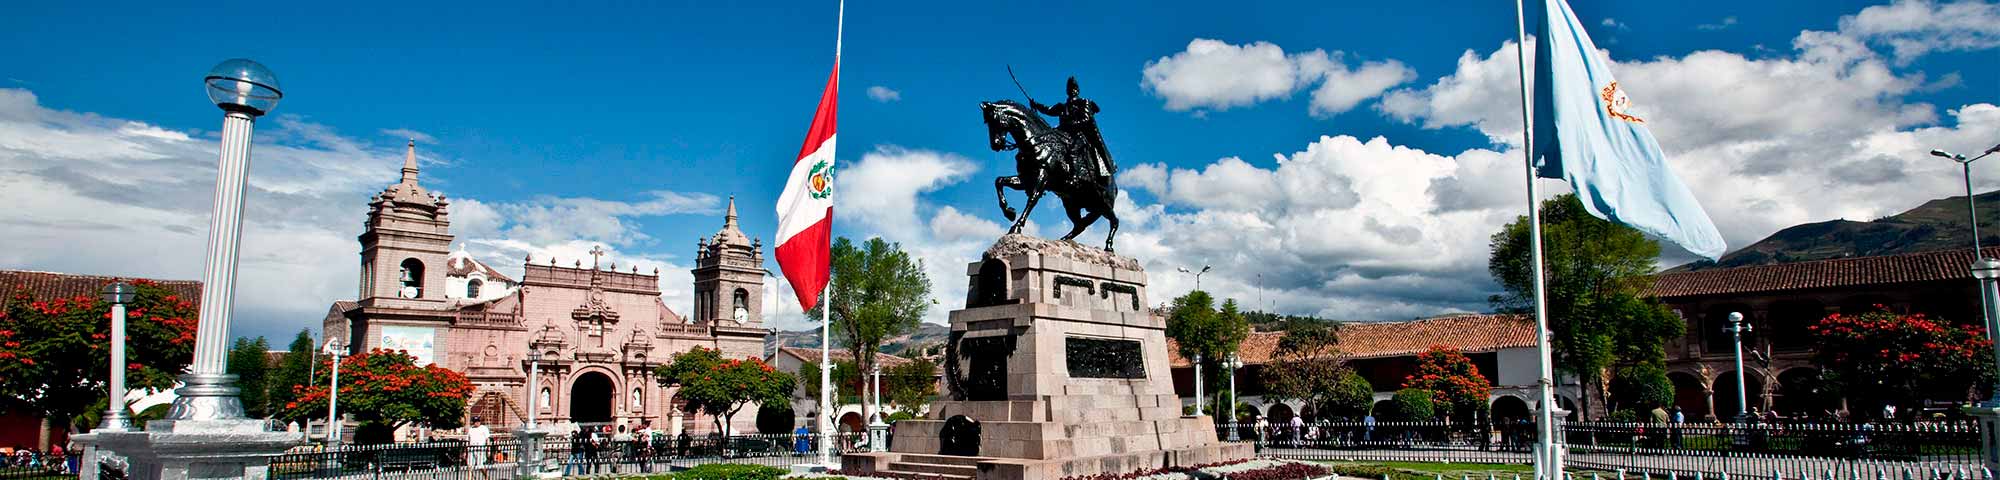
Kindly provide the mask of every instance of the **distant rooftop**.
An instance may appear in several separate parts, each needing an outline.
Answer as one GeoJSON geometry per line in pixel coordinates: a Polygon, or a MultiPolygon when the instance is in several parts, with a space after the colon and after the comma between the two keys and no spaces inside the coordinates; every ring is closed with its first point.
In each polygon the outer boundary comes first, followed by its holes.
{"type": "MultiPolygon", "coordinates": [[[[1667,273],[1658,275],[1646,295],[1663,298],[1877,285],[1901,283],[1952,280],[1970,280],[1970,266],[1974,260],[1970,248],[1962,248],[1891,255],[1845,258],[1667,273]]],[[[1988,247],[1983,250],[1988,257],[2000,256],[2000,247],[1988,247]]]]}
{"type": "MultiPolygon", "coordinates": [[[[1534,325],[1529,316],[1493,314],[1465,314],[1399,322],[1355,322],[1342,324],[1339,331],[1339,350],[1346,359],[1359,359],[1413,356],[1435,345],[1454,347],[1466,353],[1492,352],[1508,348],[1533,347],[1535,343],[1534,325]]],[[[1253,365],[1269,363],[1275,354],[1278,343],[1286,332],[1251,332],[1239,349],[1238,354],[1243,363],[1253,365]]],[[[1172,367],[1185,367],[1191,364],[1177,354],[1173,341],[1169,340],[1168,352],[1172,367]]]]}

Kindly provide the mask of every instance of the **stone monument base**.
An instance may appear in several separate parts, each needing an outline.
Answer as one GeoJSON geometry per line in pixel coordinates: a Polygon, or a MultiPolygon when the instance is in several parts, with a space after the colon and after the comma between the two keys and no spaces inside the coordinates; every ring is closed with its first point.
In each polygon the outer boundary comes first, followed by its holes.
{"type": "Polygon", "coordinates": [[[128,479],[141,480],[244,479],[259,480],[269,478],[270,458],[302,443],[303,433],[270,430],[264,420],[237,419],[194,421],[157,420],[149,423],[146,431],[95,432],[72,437],[87,448],[80,479],[98,480],[102,465],[121,466],[128,479]]]}
{"type": "Polygon", "coordinates": [[[1251,444],[1219,442],[1211,417],[1182,415],[1169,378],[1163,318],[1146,306],[1144,274],[1137,261],[1073,243],[1013,235],[1002,237],[967,273],[972,278],[966,307],[950,313],[951,332],[945,360],[946,399],[933,403],[926,417],[895,423],[890,451],[843,455],[842,472],[859,475],[881,472],[924,475],[947,479],[1008,480],[1056,480],[1073,476],[1122,473],[1174,466],[1189,466],[1250,458],[1254,453],[1251,444]]]}

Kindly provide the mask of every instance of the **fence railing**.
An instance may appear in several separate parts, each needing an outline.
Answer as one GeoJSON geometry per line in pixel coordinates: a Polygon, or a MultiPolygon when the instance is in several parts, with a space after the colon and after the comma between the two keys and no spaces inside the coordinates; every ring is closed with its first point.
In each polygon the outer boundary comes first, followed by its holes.
{"type": "MultiPolygon", "coordinates": [[[[1858,424],[1660,424],[1589,422],[1568,422],[1560,426],[1569,464],[1580,467],[1662,475],[1685,475],[1726,472],[1735,477],[1772,478],[1780,472],[1814,477],[1881,474],[1889,478],[1904,478],[1905,472],[1976,470],[1981,467],[1979,429],[1975,423],[1858,424]]],[[[1254,442],[1261,456],[1301,460],[1398,461],[1467,463],[1531,463],[1538,430],[1529,422],[1471,423],[1421,422],[1318,422],[1299,425],[1219,424],[1218,436],[1227,440],[1232,429],[1240,440],[1254,442]]]]}
{"type": "Polygon", "coordinates": [[[77,469],[81,460],[80,455],[68,454],[56,455],[30,451],[21,451],[8,454],[0,454],[0,479],[10,480],[23,479],[50,479],[75,478],[77,469]]]}
{"type": "MultiPolygon", "coordinates": [[[[541,464],[529,466],[531,471],[565,475],[660,472],[705,463],[745,463],[781,467],[816,461],[819,438],[815,435],[773,435],[697,436],[678,437],[661,435],[649,440],[602,436],[572,435],[551,436],[540,441],[541,464]]],[[[306,446],[272,458],[270,478],[274,480],[297,479],[421,478],[445,480],[480,478],[510,478],[521,466],[522,442],[509,440],[474,447],[461,441],[347,446],[329,449],[306,446]]],[[[833,448],[836,455],[863,448],[861,433],[837,434],[833,448]]]]}

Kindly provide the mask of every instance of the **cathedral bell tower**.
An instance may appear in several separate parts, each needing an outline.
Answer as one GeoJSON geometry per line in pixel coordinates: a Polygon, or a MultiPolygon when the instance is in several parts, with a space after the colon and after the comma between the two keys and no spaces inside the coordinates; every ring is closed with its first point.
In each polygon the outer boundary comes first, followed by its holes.
{"type": "Polygon", "coordinates": [[[764,278],[763,259],[760,240],[748,238],[739,229],[733,195],[729,201],[724,227],[712,237],[700,240],[697,247],[696,266],[692,271],[695,285],[695,303],[693,317],[694,323],[756,328],[762,328],[762,305],[764,278]]]}
{"type": "Polygon", "coordinates": [[[400,181],[372,197],[364,231],[358,238],[361,245],[361,270],[358,300],[364,306],[398,307],[435,306],[445,302],[446,262],[453,237],[449,232],[448,202],[443,196],[430,194],[418,182],[418,169],[412,139],[408,147],[400,181]]]}

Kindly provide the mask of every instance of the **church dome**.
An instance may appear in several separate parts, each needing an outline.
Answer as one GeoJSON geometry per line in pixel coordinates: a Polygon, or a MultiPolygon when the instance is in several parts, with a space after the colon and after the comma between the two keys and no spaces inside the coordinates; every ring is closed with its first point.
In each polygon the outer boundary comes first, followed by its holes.
{"type": "Polygon", "coordinates": [[[736,207],[733,196],[731,196],[727,208],[724,227],[714,235],[709,244],[716,245],[751,246],[752,241],[740,231],[736,207]]]}

